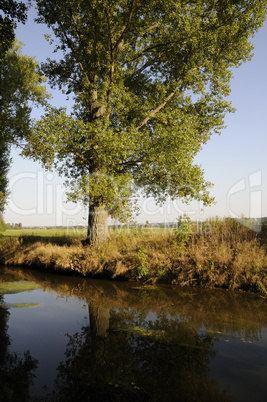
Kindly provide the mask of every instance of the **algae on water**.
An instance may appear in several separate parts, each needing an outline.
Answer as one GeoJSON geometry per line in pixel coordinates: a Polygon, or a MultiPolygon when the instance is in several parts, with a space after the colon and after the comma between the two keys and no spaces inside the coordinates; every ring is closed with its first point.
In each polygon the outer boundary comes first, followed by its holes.
{"type": "Polygon", "coordinates": [[[33,290],[39,288],[39,284],[38,286],[36,283],[28,281],[25,281],[21,280],[23,281],[5,282],[0,283],[0,295],[9,294],[13,294],[22,292],[27,291],[33,290]]]}
{"type": "Polygon", "coordinates": [[[32,307],[36,307],[42,305],[39,303],[2,303],[1,305],[0,303],[0,307],[5,308],[21,308],[32,307]]]}

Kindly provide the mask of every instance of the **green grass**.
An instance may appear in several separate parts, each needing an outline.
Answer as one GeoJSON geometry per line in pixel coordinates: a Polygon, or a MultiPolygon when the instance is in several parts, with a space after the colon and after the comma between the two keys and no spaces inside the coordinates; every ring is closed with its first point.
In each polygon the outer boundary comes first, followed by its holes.
{"type": "Polygon", "coordinates": [[[85,237],[86,235],[86,229],[71,229],[61,228],[41,229],[30,228],[28,229],[23,229],[13,230],[15,229],[6,230],[3,234],[2,232],[2,237],[17,237],[28,236],[49,237],[59,237],[66,236],[75,237],[73,236],[81,237],[85,237]]]}
{"type": "MultiPolygon", "coordinates": [[[[87,233],[87,229],[59,228],[50,228],[46,229],[38,228],[27,228],[23,229],[9,229],[2,233],[0,233],[0,240],[10,238],[17,238],[29,236],[33,238],[39,237],[42,238],[56,237],[79,238],[86,238],[87,233]]],[[[146,234],[146,235],[168,233],[172,233],[176,230],[174,228],[154,227],[131,226],[129,227],[110,227],[108,232],[112,235],[119,236],[131,235],[146,234]]]]}

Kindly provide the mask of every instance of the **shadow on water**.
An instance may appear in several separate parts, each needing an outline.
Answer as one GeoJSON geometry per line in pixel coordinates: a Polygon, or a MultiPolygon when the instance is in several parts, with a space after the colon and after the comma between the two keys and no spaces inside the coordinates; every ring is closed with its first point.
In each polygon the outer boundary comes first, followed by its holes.
{"type": "MultiPolygon", "coordinates": [[[[132,283],[121,283],[74,278],[41,273],[33,270],[11,269],[1,268],[0,281],[11,281],[25,280],[34,282],[47,292],[54,292],[65,298],[74,297],[86,303],[88,310],[89,324],[82,327],[80,332],[68,335],[68,341],[62,361],[58,363],[54,390],[49,395],[36,397],[31,400],[64,401],[232,401],[231,390],[225,390],[211,377],[209,367],[211,361],[217,354],[215,343],[220,339],[242,339],[247,342],[258,340],[261,336],[261,329],[267,326],[267,300],[257,296],[232,292],[173,288],[169,286],[142,286],[132,283]]],[[[6,333],[9,312],[6,308],[1,308],[1,365],[1,376],[0,383],[2,388],[5,369],[8,365],[8,346],[10,342],[6,333]]],[[[23,361],[15,363],[25,368],[25,390],[29,389],[30,380],[37,363],[27,352],[23,361]]],[[[15,374],[17,370],[11,370],[14,375],[14,385],[17,381],[15,374]]],[[[9,385],[12,389],[12,373],[9,385]]]]}

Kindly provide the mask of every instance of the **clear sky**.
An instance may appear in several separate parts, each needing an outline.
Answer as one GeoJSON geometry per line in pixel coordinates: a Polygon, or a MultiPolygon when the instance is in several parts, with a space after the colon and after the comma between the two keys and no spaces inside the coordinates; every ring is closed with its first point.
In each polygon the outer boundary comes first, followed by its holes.
{"type": "MultiPolygon", "coordinates": [[[[153,199],[140,199],[141,213],[136,221],[143,222],[175,222],[179,215],[186,213],[193,219],[203,219],[214,216],[251,217],[267,217],[267,97],[267,21],[264,27],[260,29],[252,40],[254,47],[254,56],[251,61],[244,64],[238,69],[234,70],[234,77],[231,83],[232,92],[229,98],[236,112],[227,116],[225,120],[226,127],[219,136],[213,136],[196,158],[196,162],[201,165],[205,172],[205,178],[214,184],[210,191],[217,203],[203,210],[199,203],[194,202],[187,206],[179,200],[168,202],[161,207],[155,205],[153,199]]],[[[56,173],[45,172],[39,164],[21,158],[16,150],[12,150],[13,162],[9,173],[10,191],[9,203],[5,211],[4,217],[6,222],[22,222],[23,226],[86,225],[87,211],[78,205],[65,203],[65,188],[63,184],[64,180],[58,177],[56,173]]],[[[26,44],[22,53],[35,57],[40,62],[51,56],[52,48],[42,36],[49,31],[46,26],[33,23],[34,9],[28,13],[28,20],[25,25],[19,24],[16,34],[18,39],[26,44]]],[[[56,106],[67,106],[65,98],[59,91],[54,90],[52,103],[56,106]]],[[[38,117],[42,111],[34,109],[32,117],[38,117]]]]}

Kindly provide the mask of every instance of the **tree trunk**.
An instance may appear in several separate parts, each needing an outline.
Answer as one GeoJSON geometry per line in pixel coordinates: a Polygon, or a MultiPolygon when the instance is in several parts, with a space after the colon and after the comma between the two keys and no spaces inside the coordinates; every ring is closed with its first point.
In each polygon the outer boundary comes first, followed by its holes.
{"type": "Polygon", "coordinates": [[[87,241],[91,244],[98,244],[103,242],[107,240],[108,238],[108,212],[102,207],[96,207],[90,206],[89,216],[88,221],[88,226],[87,241]]]}

